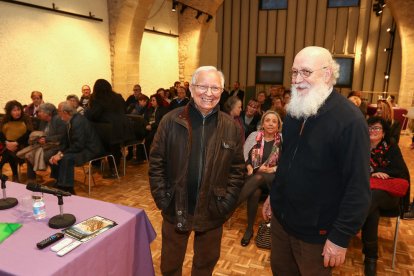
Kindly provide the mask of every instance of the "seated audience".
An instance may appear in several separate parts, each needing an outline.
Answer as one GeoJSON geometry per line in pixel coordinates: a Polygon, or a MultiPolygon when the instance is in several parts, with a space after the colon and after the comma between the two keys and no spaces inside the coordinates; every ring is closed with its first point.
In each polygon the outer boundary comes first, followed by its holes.
{"type": "Polygon", "coordinates": [[[159,124],[163,116],[168,112],[167,108],[163,106],[163,100],[160,94],[153,94],[155,95],[151,95],[150,100],[151,107],[148,109],[144,117],[147,123],[146,127],[147,133],[145,137],[145,144],[147,152],[149,152],[154,136],[157,130],[159,124]]]}
{"type": "MultiPolygon", "coordinates": [[[[42,150],[43,160],[37,160],[34,152],[33,151],[26,154],[25,156],[27,163],[27,172],[28,182],[32,183],[36,182],[36,175],[35,171],[47,169],[43,166],[40,170],[40,164],[37,163],[42,161],[42,165],[48,164],[51,157],[56,154],[59,150],[59,145],[66,132],[66,124],[59,116],[56,108],[53,104],[49,103],[44,103],[39,106],[38,116],[41,121],[40,125],[41,135],[32,139],[31,144],[38,144],[42,146],[35,151],[42,150]]],[[[72,102],[68,101],[74,107],[72,102]]]]}
{"type": "Polygon", "coordinates": [[[257,112],[259,105],[256,99],[251,99],[248,103],[245,111],[242,111],[240,117],[243,123],[245,138],[246,138],[253,132],[257,130],[258,124],[260,121],[261,116],[257,114],[257,112]]]}
{"type": "Polygon", "coordinates": [[[91,90],[89,86],[87,85],[83,85],[81,89],[82,95],[80,99],[80,106],[85,109],[88,108],[89,104],[90,94],[91,96],[91,90]]]}
{"type": "Polygon", "coordinates": [[[362,102],[361,97],[357,95],[355,91],[351,91],[348,95],[348,97],[347,98],[358,107],[360,107],[362,102]]]}
{"type": "Polygon", "coordinates": [[[390,136],[386,138],[390,143],[397,144],[399,143],[401,129],[401,125],[399,121],[394,120],[394,114],[393,109],[391,105],[388,101],[384,100],[379,100],[377,103],[377,110],[374,116],[378,116],[382,118],[389,124],[390,128],[389,132],[386,134],[390,136]]]}
{"type": "Polygon", "coordinates": [[[244,144],[245,139],[243,123],[240,117],[241,112],[242,108],[242,103],[239,97],[235,96],[233,96],[228,98],[228,99],[224,105],[224,112],[225,112],[231,116],[234,120],[236,125],[239,127],[241,136],[243,142],[244,144]]]}
{"type": "Polygon", "coordinates": [[[41,92],[37,91],[32,91],[31,95],[32,103],[28,105],[24,108],[24,113],[28,115],[28,116],[32,118],[31,123],[32,121],[32,126],[34,130],[38,130],[39,128],[39,120],[37,119],[37,115],[38,109],[41,103],[43,103],[43,97],[41,92]]]}
{"type": "Polygon", "coordinates": [[[129,114],[133,113],[135,108],[138,103],[139,97],[144,94],[142,94],[141,86],[139,84],[135,84],[133,88],[133,94],[128,97],[126,101],[126,109],[127,107],[126,113],[129,114]]]}
{"type": "Polygon", "coordinates": [[[276,111],[279,115],[282,120],[283,121],[286,115],[286,111],[284,107],[282,98],[278,96],[276,96],[272,98],[272,105],[270,109],[271,110],[276,111]]]}
{"type": "MultiPolygon", "coordinates": [[[[92,122],[104,144],[105,149],[114,156],[116,165],[120,165],[120,160],[122,156],[121,151],[121,145],[126,141],[133,140],[132,132],[129,121],[125,113],[125,103],[123,97],[119,94],[113,91],[110,83],[106,80],[102,79],[98,79],[95,83],[93,89],[89,102],[89,107],[85,112],[85,116],[92,122]]],[[[112,162],[108,162],[111,170],[110,175],[105,175],[105,177],[117,177],[112,162]]]]}
{"type": "Polygon", "coordinates": [[[84,109],[81,105],[80,107],[80,101],[77,95],[71,94],[66,97],[66,100],[70,102],[79,114],[84,115],[84,109]]]}
{"type": "Polygon", "coordinates": [[[237,81],[235,82],[234,83],[233,90],[231,90],[230,95],[230,97],[235,96],[237,96],[241,101],[243,106],[244,95],[244,91],[240,89],[240,83],[241,82],[237,81]]]}
{"type": "Polygon", "coordinates": [[[230,93],[224,88],[222,93],[221,93],[219,102],[220,110],[224,112],[224,106],[228,99],[229,99],[230,95],[230,93]]]}
{"type": "Polygon", "coordinates": [[[247,198],[247,220],[248,224],[241,242],[241,246],[247,246],[253,236],[253,227],[257,212],[259,200],[263,190],[269,190],[276,171],[280,154],[282,141],[281,132],[282,122],[278,114],[274,111],[269,110],[261,117],[261,130],[251,133],[247,139],[244,148],[244,152],[247,170],[247,176],[245,183],[239,197],[239,203],[244,202],[247,198]]]}
{"type": "Polygon", "coordinates": [[[156,92],[156,94],[160,95],[162,100],[162,106],[163,106],[168,108],[169,106],[169,102],[168,100],[170,99],[167,99],[165,93],[165,89],[163,88],[159,88],[156,92]]]}
{"type": "Polygon", "coordinates": [[[271,85],[269,89],[269,95],[266,99],[264,104],[263,105],[263,110],[268,110],[272,107],[273,103],[273,98],[278,97],[282,99],[284,92],[285,88],[281,85],[271,85]]]}
{"type": "MultiPolygon", "coordinates": [[[[402,178],[409,181],[409,172],[405,163],[398,145],[394,143],[389,143],[387,132],[390,130],[389,125],[386,120],[380,117],[371,117],[368,122],[371,146],[371,156],[370,161],[371,177],[380,179],[397,178],[402,178]]],[[[364,264],[365,266],[365,275],[376,275],[376,265],[378,257],[378,226],[381,210],[393,209],[399,205],[400,198],[391,195],[387,192],[382,190],[373,189],[371,204],[368,215],[362,229],[363,252],[365,256],[364,264]]]]}
{"type": "Polygon", "coordinates": [[[185,88],[183,86],[179,86],[176,90],[177,96],[178,97],[173,100],[172,100],[169,106],[169,110],[172,110],[179,107],[184,106],[189,102],[189,100],[186,96],[185,88]]]}
{"type": "Polygon", "coordinates": [[[258,103],[259,105],[257,113],[261,116],[267,111],[265,103],[266,101],[266,92],[264,91],[260,91],[259,93],[258,91],[257,98],[258,103]]]}
{"type": "Polygon", "coordinates": [[[5,163],[9,163],[13,174],[12,179],[15,182],[19,182],[18,171],[18,164],[23,161],[16,156],[16,153],[21,149],[27,146],[30,132],[33,130],[30,117],[23,112],[23,108],[20,102],[13,100],[6,103],[5,110],[5,114],[0,124],[0,141],[5,147],[5,148],[1,155],[0,168],[0,173],[5,163]]]}
{"type": "Polygon", "coordinates": [[[98,157],[105,153],[100,139],[90,122],[83,116],[77,113],[71,103],[67,102],[63,102],[58,105],[58,110],[60,118],[67,123],[67,126],[65,134],[62,138],[59,148],[59,151],[49,159],[49,162],[52,166],[51,177],[56,179],[55,187],[57,188],[74,194],[74,167],[79,166],[90,160],[98,157]]]}
{"type": "Polygon", "coordinates": [[[291,91],[289,90],[285,90],[283,96],[283,103],[285,110],[286,110],[289,103],[290,103],[291,97],[291,91]]]}

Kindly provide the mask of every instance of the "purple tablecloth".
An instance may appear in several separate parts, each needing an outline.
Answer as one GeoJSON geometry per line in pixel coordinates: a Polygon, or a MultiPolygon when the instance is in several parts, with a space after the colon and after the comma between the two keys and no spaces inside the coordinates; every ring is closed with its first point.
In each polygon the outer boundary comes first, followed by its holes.
{"type": "MultiPolygon", "coordinates": [[[[57,197],[45,193],[47,219],[40,221],[35,221],[32,217],[24,218],[21,203],[12,209],[0,210],[0,222],[16,222],[24,224],[21,228],[0,244],[0,275],[123,275],[154,275],[150,244],[156,235],[151,224],[143,210],[81,197],[76,196],[64,197],[64,213],[74,214],[78,222],[93,216],[98,215],[115,221],[119,224],[60,258],[48,247],[42,250],[37,250],[36,243],[59,231],[48,227],[47,223],[49,218],[59,213],[57,197]]],[[[19,199],[32,194],[22,184],[7,182],[7,196],[19,199]]]]}

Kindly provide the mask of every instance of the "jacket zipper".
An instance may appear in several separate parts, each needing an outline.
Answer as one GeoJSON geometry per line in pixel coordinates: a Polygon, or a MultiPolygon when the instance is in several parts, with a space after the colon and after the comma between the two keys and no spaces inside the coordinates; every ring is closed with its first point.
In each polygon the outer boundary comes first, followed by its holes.
{"type": "Polygon", "coordinates": [[[203,117],[203,123],[201,137],[201,151],[199,162],[198,176],[197,195],[197,201],[198,203],[198,199],[200,187],[202,180],[202,173],[204,162],[203,163],[205,148],[204,150],[205,145],[204,144],[205,136],[204,132],[205,128],[205,117],[203,117]]]}

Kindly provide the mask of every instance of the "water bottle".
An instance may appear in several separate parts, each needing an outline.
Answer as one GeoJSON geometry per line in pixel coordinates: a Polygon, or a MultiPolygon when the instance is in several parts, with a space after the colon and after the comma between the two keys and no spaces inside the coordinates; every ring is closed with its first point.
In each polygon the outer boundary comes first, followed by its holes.
{"type": "Polygon", "coordinates": [[[36,220],[40,220],[45,218],[46,217],[46,213],[45,204],[43,198],[43,196],[39,193],[35,193],[32,195],[33,201],[33,211],[34,217],[36,220]]]}

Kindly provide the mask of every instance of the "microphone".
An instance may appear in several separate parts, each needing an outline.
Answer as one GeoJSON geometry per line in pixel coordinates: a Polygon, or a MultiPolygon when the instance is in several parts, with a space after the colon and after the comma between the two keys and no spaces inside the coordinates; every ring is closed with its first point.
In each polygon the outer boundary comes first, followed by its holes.
{"type": "Polygon", "coordinates": [[[45,186],[39,185],[41,184],[28,183],[26,187],[26,189],[34,192],[40,192],[54,195],[59,196],[71,196],[71,193],[64,191],[58,189],[52,188],[45,186]]]}

